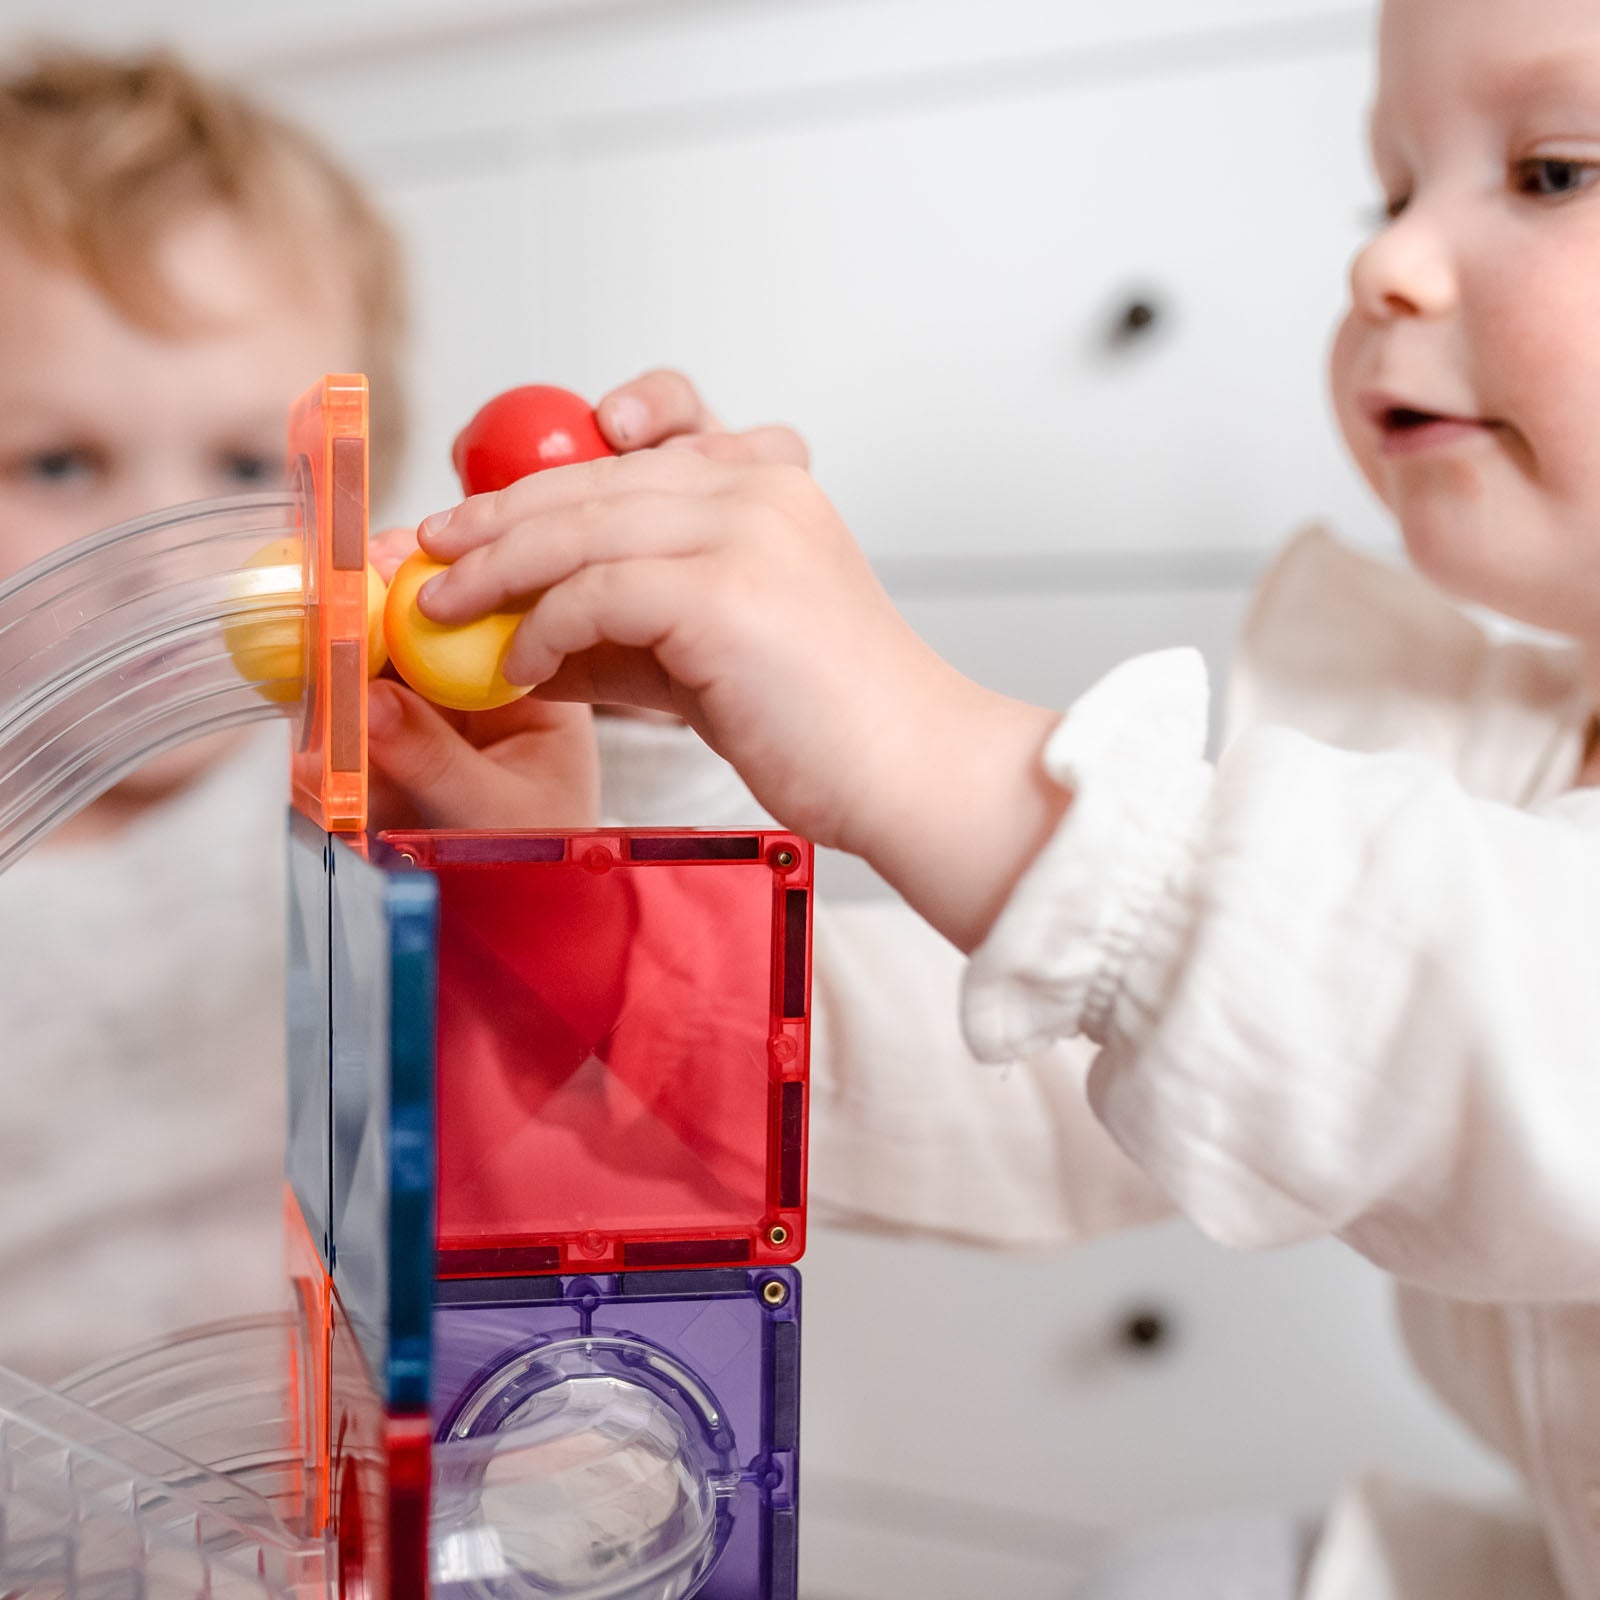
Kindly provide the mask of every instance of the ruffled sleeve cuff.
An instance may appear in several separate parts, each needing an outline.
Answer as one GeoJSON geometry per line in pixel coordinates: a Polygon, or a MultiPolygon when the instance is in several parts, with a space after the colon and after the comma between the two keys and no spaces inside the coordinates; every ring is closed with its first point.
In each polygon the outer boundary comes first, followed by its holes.
{"type": "Polygon", "coordinates": [[[967,968],[963,988],[963,1022],[971,1048],[982,1060],[1012,1059],[1079,1032],[1103,1043],[1130,962],[1154,909],[1166,896],[1181,892],[1192,857],[1191,840],[1209,794],[1213,770],[1204,759],[1208,706],[1207,673],[1198,651],[1176,648],[1136,658],[1118,667],[1077,700],[1044,748],[1043,763],[1050,777],[1074,796],[1062,822],[1025,874],[967,968]]]}

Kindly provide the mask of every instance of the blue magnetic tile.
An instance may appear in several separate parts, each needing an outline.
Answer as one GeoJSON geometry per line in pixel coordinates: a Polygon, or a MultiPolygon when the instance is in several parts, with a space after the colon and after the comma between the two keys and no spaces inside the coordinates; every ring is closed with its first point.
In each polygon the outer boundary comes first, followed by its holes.
{"type": "Polygon", "coordinates": [[[434,1265],[434,1067],[437,894],[435,879],[425,873],[385,871],[336,839],[331,846],[332,1243],[334,1284],[390,1409],[415,1410],[427,1405],[431,1293],[434,1265]]]}
{"type": "Polygon", "coordinates": [[[288,836],[287,1046],[288,1054],[288,1121],[286,1143],[286,1176],[299,1203],[308,1230],[327,1265],[330,1257],[330,1015],[328,835],[300,813],[291,809],[288,836]]]}

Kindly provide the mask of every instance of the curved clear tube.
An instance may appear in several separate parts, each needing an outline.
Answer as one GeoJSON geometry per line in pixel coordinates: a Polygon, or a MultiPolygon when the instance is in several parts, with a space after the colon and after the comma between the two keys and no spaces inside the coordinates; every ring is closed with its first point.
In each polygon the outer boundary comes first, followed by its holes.
{"type": "MultiPolygon", "coordinates": [[[[697,1459],[681,1418],[649,1385],[627,1381],[615,1339],[574,1339],[528,1353],[487,1377],[432,1450],[431,1592],[488,1600],[681,1600],[694,1592],[716,1557],[720,1484],[697,1459]]],[[[304,1527],[303,1465],[297,1444],[309,1423],[288,1380],[298,1320],[286,1314],[213,1324],[114,1358],[66,1381],[58,1392],[112,1426],[134,1431],[220,1475],[270,1516],[279,1532],[304,1527]]]]}
{"type": "Polygon", "coordinates": [[[61,1394],[0,1369],[0,1594],[44,1600],[85,1600],[112,1594],[143,1594],[154,1600],[292,1600],[325,1585],[325,1550],[282,1526],[270,1507],[246,1486],[61,1394]]]}
{"type": "Polygon", "coordinates": [[[305,664],[298,676],[245,676],[225,634],[228,627],[306,628],[302,575],[297,565],[251,566],[264,545],[298,534],[300,499],[292,490],[195,503],[136,519],[70,544],[0,585],[0,869],[148,759],[203,734],[266,717],[301,715],[305,664]]]}
{"type": "Polygon", "coordinates": [[[682,1417],[640,1374],[651,1358],[649,1348],[626,1336],[584,1336],[537,1347],[511,1359],[484,1379],[458,1409],[444,1439],[435,1445],[430,1548],[434,1589],[463,1582],[498,1600],[679,1600],[691,1594],[716,1557],[717,1485],[698,1459],[682,1417]]]}
{"type": "Polygon", "coordinates": [[[113,1423],[153,1439],[223,1476],[267,1507],[285,1528],[303,1528],[306,1523],[306,1475],[303,1444],[314,1428],[308,1397],[294,1393],[289,1373],[306,1370],[301,1321],[287,1312],[215,1322],[123,1352],[76,1374],[57,1386],[57,1392],[113,1423]]]}

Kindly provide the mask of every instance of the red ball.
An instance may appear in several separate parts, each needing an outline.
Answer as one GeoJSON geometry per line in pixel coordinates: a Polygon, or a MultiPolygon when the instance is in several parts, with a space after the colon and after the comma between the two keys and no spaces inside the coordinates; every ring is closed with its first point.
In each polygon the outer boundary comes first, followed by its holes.
{"type": "Polygon", "coordinates": [[[529,384],[503,393],[484,405],[455,439],[451,456],[465,494],[471,495],[496,490],[538,471],[616,454],[599,429],[594,411],[583,398],[559,387],[529,384]]]}

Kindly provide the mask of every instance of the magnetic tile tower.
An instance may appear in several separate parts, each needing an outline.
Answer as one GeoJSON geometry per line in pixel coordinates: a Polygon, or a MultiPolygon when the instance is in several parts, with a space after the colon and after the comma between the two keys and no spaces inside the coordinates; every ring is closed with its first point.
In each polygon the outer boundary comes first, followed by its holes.
{"type": "Polygon", "coordinates": [[[366,382],[334,376],[302,399],[291,420],[291,456],[307,488],[308,696],[294,769],[290,841],[290,1112],[286,1196],[290,1273],[305,1326],[296,1385],[304,1401],[307,1523],[332,1538],[338,1594],[350,1600],[413,1600],[459,1587],[478,1595],[701,1595],[707,1600],[795,1600],[800,1257],[805,1235],[811,856],[807,842],[779,831],[365,832],[366,382]],[[611,1433],[569,1428],[516,1457],[498,1458],[496,1445],[591,1411],[608,1415],[611,1433]],[[617,1417],[630,1418],[641,1445],[589,1467],[584,1447],[615,1439],[617,1417]],[[650,1565],[673,1540],[688,1580],[651,1588],[650,1565]],[[474,1513],[452,1534],[456,1484],[474,1513]],[[675,1458],[686,1470],[665,1480],[644,1470],[675,1458]]]}

